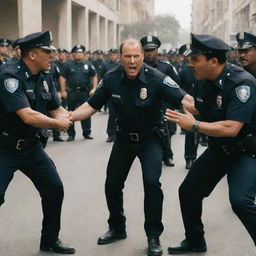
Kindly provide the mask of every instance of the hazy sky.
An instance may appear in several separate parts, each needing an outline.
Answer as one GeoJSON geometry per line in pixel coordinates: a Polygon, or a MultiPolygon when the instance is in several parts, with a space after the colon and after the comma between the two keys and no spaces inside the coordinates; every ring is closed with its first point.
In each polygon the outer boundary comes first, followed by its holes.
{"type": "Polygon", "coordinates": [[[166,13],[173,13],[180,24],[182,28],[189,29],[190,27],[190,22],[191,18],[190,16],[191,10],[191,6],[192,0],[155,0],[155,13],[156,15],[166,13]]]}

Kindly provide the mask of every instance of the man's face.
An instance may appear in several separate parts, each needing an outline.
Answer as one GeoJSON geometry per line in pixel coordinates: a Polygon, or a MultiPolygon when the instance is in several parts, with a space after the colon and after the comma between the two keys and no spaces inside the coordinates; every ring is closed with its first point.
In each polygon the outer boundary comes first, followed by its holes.
{"type": "Polygon", "coordinates": [[[109,55],[109,59],[113,62],[117,61],[118,57],[119,57],[118,53],[112,53],[109,55]]]}
{"type": "Polygon", "coordinates": [[[141,69],[143,63],[144,55],[140,46],[138,43],[131,43],[133,44],[126,43],[128,44],[124,44],[123,47],[121,55],[121,61],[122,63],[127,76],[130,79],[135,79],[136,77],[139,73],[141,69]]]}
{"type": "Polygon", "coordinates": [[[8,55],[8,50],[9,50],[8,46],[0,46],[0,56],[7,57],[8,55]]]}
{"type": "Polygon", "coordinates": [[[195,79],[200,80],[209,79],[210,76],[211,78],[212,70],[213,66],[212,59],[208,60],[206,58],[204,55],[195,55],[197,56],[193,56],[189,57],[188,65],[190,66],[193,71],[195,78],[195,79]]]}
{"type": "Polygon", "coordinates": [[[73,53],[73,59],[78,62],[82,61],[84,57],[84,53],[82,52],[77,52],[73,53]]]}
{"type": "Polygon", "coordinates": [[[64,52],[59,52],[58,55],[58,60],[62,62],[65,62],[67,57],[67,54],[64,52]]]}
{"type": "Polygon", "coordinates": [[[251,68],[249,67],[256,63],[256,48],[254,47],[249,47],[251,48],[238,50],[239,58],[239,60],[242,66],[244,67],[251,68]]]}
{"type": "Polygon", "coordinates": [[[53,60],[53,52],[49,51],[50,50],[40,49],[35,49],[33,50],[34,56],[34,63],[36,66],[37,70],[42,71],[50,70],[51,64],[51,63],[53,60]]]}
{"type": "Polygon", "coordinates": [[[144,50],[144,57],[145,55],[144,59],[145,63],[153,63],[155,62],[157,58],[158,50],[156,49],[150,49],[148,50],[144,50]]]}

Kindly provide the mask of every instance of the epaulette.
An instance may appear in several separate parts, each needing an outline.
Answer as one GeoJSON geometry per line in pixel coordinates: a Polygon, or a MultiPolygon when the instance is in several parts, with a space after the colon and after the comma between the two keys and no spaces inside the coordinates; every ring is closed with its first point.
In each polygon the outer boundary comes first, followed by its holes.
{"type": "Polygon", "coordinates": [[[238,81],[248,80],[246,79],[251,79],[253,76],[249,73],[247,72],[242,68],[238,66],[233,64],[228,64],[231,66],[226,74],[226,78],[231,81],[236,83],[236,84],[240,82],[238,81]]]}

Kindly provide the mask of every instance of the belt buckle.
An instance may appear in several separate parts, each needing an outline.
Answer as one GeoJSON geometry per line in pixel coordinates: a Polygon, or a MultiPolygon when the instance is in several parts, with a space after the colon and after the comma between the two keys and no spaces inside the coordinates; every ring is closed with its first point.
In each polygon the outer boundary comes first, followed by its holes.
{"type": "Polygon", "coordinates": [[[226,145],[221,145],[221,147],[226,155],[230,155],[230,151],[226,145]]]}
{"type": "Polygon", "coordinates": [[[140,141],[139,138],[139,137],[138,133],[129,133],[130,136],[130,140],[134,142],[136,142],[140,141]]]}
{"type": "Polygon", "coordinates": [[[16,150],[22,150],[22,143],[26,141],[23,139],[19,139],[17,142],[16,146],[16,150]]]}

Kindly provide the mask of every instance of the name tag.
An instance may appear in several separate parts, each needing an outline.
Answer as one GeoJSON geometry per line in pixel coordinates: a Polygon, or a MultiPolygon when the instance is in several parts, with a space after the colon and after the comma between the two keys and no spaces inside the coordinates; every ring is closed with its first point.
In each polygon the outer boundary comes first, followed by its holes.
{"type": "Polygon", "coordinates": [[[115,98],[119,98],[120,100],[121,96],[120,95],[112,94],[112,97],[115,98]]]}

